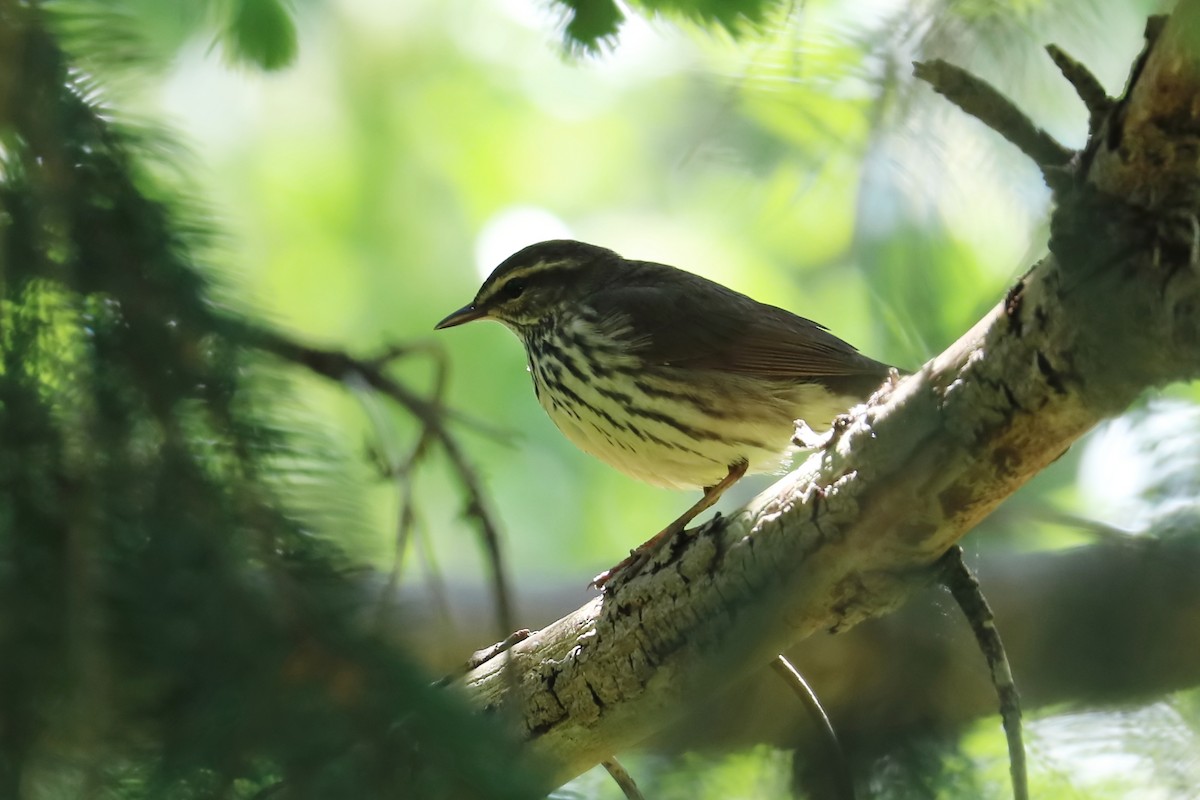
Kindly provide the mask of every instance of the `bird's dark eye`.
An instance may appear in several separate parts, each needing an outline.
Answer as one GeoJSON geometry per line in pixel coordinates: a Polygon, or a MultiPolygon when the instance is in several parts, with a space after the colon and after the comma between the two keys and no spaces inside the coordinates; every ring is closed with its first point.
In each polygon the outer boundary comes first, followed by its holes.
{"type": "Polygon", "coordinates": [[[525,290],[526,286],[523,281],[515,280],[506,284],[498,293],[498,297],[503,300],[510,300],[519,297],[525,290]]]}

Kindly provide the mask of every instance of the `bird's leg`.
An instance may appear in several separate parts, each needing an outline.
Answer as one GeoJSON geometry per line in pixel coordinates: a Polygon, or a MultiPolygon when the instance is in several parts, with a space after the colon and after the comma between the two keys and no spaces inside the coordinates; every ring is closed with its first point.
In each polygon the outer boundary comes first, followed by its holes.
{"type": "Polygon", "coordinates": [[[729,465],[727,475],[714,485],[705,488],[702,498],[664,529],[630,552],[629,556],[616,565],[594,577],[590,585],[601,589],[611,582],[614,577],[620,575],[624,578],[633,577],[663,545],[685,530],[687,525],[696,517],[716,503],[726,490],[744,476],[748,466],[744,460],[729,465]]]}

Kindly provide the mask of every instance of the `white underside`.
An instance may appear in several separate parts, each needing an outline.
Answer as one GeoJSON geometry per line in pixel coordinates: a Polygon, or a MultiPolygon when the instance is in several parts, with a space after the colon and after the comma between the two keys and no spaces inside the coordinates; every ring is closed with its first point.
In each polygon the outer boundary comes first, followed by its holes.
{"type": "MultiPolygon", "coordinates": [[[[731,464],[746,460],[749,473],[776,473],[786,468],[796,448],[791,444],[795,419],[802,419],[814,429],[821,430],[854,402],[852,398],[838,398],[818,384],[787,384],[768,390],[742,376],[713,370],[700,373],[693,370],[673,381],[673,391],[686,392],[693,388],[702,395],[724,397],[718,407],[736,404],[740,411],[736,419],[718,419],[689,404],[648,395],[633,386],[633,378],[622,382],[622,390],[632,398],[635,407],[664,415],[697,432],[720,430],[725,441],[695,437],[665,422],[643,416],[631,416],[621,404],[597,390],[596,386],[563,370],[557,377],[583,404],[566,402],[552,393],[541,365],[529,364],[537,388],[539,401],[559,429],[579,448],[628,475],[652,485],[680,489],[695,489],[713,485],[725,477],[731,464]],[[604,414],[637,428],[639,433],[615,431],[604,414]]],[[[620,364],[622,356],[608,356],[610,366],[620,364]]]]}

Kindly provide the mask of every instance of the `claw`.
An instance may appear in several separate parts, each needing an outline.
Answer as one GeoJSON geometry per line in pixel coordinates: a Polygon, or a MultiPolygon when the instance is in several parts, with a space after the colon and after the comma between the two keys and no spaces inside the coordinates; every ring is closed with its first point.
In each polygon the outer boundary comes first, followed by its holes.
{"type": "Polygon", "coordinates": [[[657,551],[660,541],[652,540],[646,544],[654,546],[639,548],[631,550],[629,556],[617,564],[593,577],[588,587],[603,591],[612,591],[618,585],[636,576],[648,563],[653,553],[657,551]],[[613,584],[613,578],[621,578],[619,582],[613,584]]]}
{"type": "Polygon", "coordinates": [[[792,441],[794,445],[804,450],[815,450],[823,448],[831,438],[831,433],[818,434],[803,420],[795,420],[795,430],[792,441]]]}

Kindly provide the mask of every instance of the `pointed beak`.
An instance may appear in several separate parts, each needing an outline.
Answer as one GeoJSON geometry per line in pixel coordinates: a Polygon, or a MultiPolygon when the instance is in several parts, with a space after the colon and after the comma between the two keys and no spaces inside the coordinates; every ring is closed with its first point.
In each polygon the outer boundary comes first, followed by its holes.
{"type": "Polygon", "coordinates": [[[456,326],[485,317],[487,312],[478,308],[473,304],[469,304],[447,316],[435,325],[434,329],[439,330],[456,326]]]}

